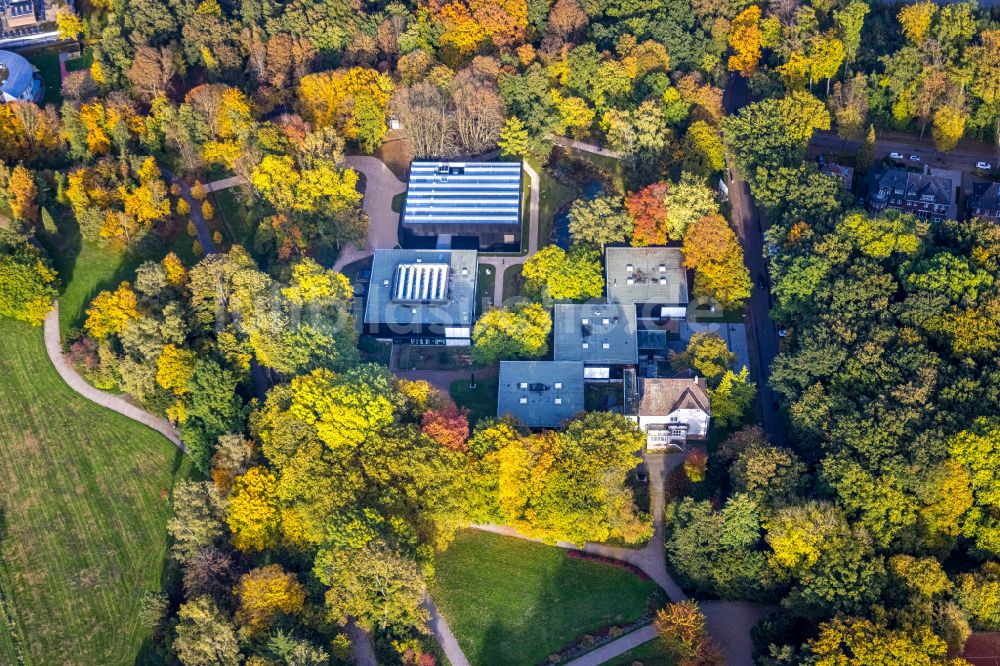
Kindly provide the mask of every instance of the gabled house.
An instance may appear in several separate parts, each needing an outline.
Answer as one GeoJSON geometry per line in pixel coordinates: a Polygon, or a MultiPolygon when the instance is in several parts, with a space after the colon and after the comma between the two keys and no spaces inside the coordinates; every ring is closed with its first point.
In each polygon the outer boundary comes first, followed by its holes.
{"type": "Polygon", "coordinates": [[[950,209],[954,201],[954,187],[951,179],[929,174],[912,173],[899,169],[888,169],[875,175],[869,189],[868,202],[868,209],[874,213],[889,209],[912,214],[919,218],[935,220],[943,220],[948,218],[950,209]]]}
{"type": "Polygon", "coordinates": [[[978,182],[973,184],[972,193],[968,200],[968,209],[970,217],[981,217],[1000,224],[1000,183],[994,182],[978,182]]]}
{"type": "Polygon", "coordinates": [[[685,450],[687,442],[701,440],[707,436],[711,415],[711,407],[705,378],[637,378],[634,372],[626,371],[624,386],[624,397],[625,415],[637,423],[647,436],[646,449],[652,451],[685,450]]]}

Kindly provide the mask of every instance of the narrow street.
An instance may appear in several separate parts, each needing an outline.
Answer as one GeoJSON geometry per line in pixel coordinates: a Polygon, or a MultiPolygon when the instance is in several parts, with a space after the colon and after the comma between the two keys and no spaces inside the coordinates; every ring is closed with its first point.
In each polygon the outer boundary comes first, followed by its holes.
{"type": "MultiPolygon", "coordinates": [[[[745,181],[741,180],[734,169],[730,167],[728,184],[732,220],[744,249],[744,259],[753,285],[747,315],[747,333],[752,377],[758,388],[756,407],[757,420],[762,424],[771,442],[780,446],[787,444],[787,435],[781,415],[777,407],[777,395],[771,390],[769,382],[771,367],[778,352],[778,339],[777,330],[770,316],[770,291],[771,285],[763,252],[763,219],[745,181]],[[758,286],[759,278],[763,278],[764,288],[758,286]]],[[[745,79],[734,75],[724,93],[724,104],[727,114],[732,115],[749,102],[749,90],[745,79]]]]}

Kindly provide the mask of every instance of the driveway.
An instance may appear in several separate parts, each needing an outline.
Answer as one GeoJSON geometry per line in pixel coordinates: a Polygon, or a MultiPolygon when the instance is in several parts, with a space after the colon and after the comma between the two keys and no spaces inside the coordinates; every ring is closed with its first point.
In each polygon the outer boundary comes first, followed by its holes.
{"type": "Polygon", "coordinates": [[[400,181],[381,160],[370,156],[346,156],[344,164],[363,174],[366,182],[363,204],[363,208],[370,218],[370,222],[367,241],[363,249],[350,245],[345,246],[333,267],[337,271],[342,270],[346,265],[371,256],[376,249],[391,249],[399,246],[398,237],[399,214],[392,211],[392,199],[406,190],[406,185],[400,181]]]}

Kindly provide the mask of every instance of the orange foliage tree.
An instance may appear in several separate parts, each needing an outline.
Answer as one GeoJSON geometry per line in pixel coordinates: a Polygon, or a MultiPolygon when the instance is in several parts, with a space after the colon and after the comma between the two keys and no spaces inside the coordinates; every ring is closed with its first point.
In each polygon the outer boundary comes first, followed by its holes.
{"type": "Polygon", "coordinates": [[[450,449],[462,451],[467,450],[467,441],[469,433],[468,409],[459,408],[453,403],[449,402],[445,406],[425,412],[422,419],[422,432],[439,444],[450,449]]]}
{"type": "Polygon", "coordinates": [[[646,186],[637,192],[631,193],[625,198],[625,207],[633,221],[633,231],[632,246],[664,245],[667,241],[666,224],[668,209],[666,203],[666,196],[670,188],[669,182],[657,182],[646,186]]]}

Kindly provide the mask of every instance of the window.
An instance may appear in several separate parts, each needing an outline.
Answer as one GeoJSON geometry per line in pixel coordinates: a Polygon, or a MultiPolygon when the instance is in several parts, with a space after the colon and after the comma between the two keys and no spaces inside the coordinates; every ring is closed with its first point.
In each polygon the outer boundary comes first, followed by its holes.
{"type": "Polygon", "coordinates": [[[557,382],[554,384],[554,388],[558,390],[559,390],[563,388],[563,384],[561,382],[557,382]]]}
{"type": "Polygon", "coordinates": [[[658,268],[658,270],[660,273],[664,273],[666,272],[666,268],[665,264],[660,264],[658,268]]]}
{"type": "Polygon", "coordinates": [[[606,342],[602,343],[602,348],[604,349],[608,349],[610,348],[610,344],[606,342]]]}
{"type": "Polygon", "coordinates": [[[585,342],[582,343],[582,348],[585,349],[589,349],[589,343],[585,342]]]}
{"type": "Polygon", "coordinates": [[[582,324],[584,325],[588,325],[589,323],[589,318],[582,318],[582,324]]]}
{"type": "Polygon", "coordinates": [[[528,401],[526,397],[522,397],[519,399],[519,403],[522,404],[527,404],[528,401]]]}
{"type": "Polygon", "coordinates": [[[562,398],[555,398],[554,400],[554,404],[557,405],[561,405],[562,403],[562,398]]]}
{"type": "Polygon", "coordinates": [[[634,270],[634,266],[630,263],[626,265],[626,272],[628,273],[632,273],[634,270]]]}
{"type": "Polygon", "coordinates": [[[608,318],[603,318],[602,321],[603,324],[606,325],[610,324],[610,319],[608,318]]]}
{"type": "Polygon", "coordinates": [[[522,389],[527,389],[528,387],[528,383],[526,382],[520,382],[519,387],[522,389]]]}
{"type": "Polygon", "coordinates": [[[630,277],[626,279],[626,284],[629,285],[633,285],[634,283],[634,278],[630,277]]]}

